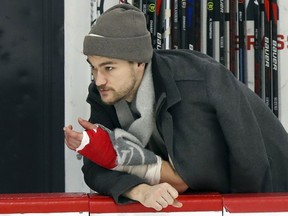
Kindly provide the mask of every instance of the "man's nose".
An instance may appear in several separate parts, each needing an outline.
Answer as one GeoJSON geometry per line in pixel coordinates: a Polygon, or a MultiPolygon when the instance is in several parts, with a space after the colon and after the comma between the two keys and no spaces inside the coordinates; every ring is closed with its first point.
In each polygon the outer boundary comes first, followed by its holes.
{"type": "Polygon", "coordinates": [[[99,86],[104,85],[108,82],[107,81],[106,77],[102,74],[98,72],[96,77],[95,82],[96,86],[99,86]]]}

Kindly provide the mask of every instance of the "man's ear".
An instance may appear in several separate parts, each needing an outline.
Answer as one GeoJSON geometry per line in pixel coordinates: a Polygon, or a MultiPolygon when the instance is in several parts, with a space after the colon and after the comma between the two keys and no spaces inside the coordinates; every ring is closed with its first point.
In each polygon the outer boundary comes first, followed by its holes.
{"type": "Polygon", "coordinates": [[[138,63],[138,67],[144,67],[145,69],[145,63],[138,63]]]}

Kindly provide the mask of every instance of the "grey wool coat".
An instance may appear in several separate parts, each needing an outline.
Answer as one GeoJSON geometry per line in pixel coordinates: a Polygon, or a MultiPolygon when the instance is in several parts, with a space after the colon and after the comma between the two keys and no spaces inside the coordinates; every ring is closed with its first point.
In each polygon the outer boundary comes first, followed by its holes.
{"type": "MultiPolygon", "coordinates": [[[[280,122],[258,96],[240,82],[223,66],[211,58],[199,52],[184,50],[159,50],[154,52],[152,60],[152,70],[156,103],[156,125],[165,144],[158,144],[151,139],[147,147],[166,160],[169,153],[176,170],[182,178],[189,186],[191,192],[247,193],[254,192],[288,192],[288,135],[280,122]]],[[[129,201],[120,194],[133,187],[145,181],[132,175],[115,171],[107,170],[98,166],[87,159],[84,159],[83,171],[85,180],[88,186],[101,194],[112,196],[117,203],[129,201]]],[[[99,123],[111,129],[122,127],[119,123],[113,106],[103,105],[94,83],[90,84],[87,101],[91,106],[90,122],[99,123]]]]}

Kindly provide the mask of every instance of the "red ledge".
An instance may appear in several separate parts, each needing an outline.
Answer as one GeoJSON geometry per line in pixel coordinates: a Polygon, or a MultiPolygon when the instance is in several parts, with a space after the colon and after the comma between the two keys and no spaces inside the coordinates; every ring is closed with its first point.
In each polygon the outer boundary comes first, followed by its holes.
{"type": "Polygon", "coordinates": [[[222,195],[223,199],[223,206],[225,210],[231,213],[264,212],[288,212],[288,193],[260,193],[258,194],[236,194],[222,195]]]}
{"type": "MultiPolygon", "coordinates": [[[[177,208],[170,206],[164,209],[163,212],[176,212],[199,211],[211,211],[215,212],[216,211],[222,212],[223,209],[222,198],[219,194],[190,194],[188,195],[180,195],[178,198],[179,201],[183,203],[183,207],[177,208]]],[[[90,200],[90,213],[103,213],[126,212],[154,212],[156,211],[150,208],[147,208],[138,203],[134,203],[125,205],[116,205],[112,198],[95,194],[89,194],[90,200]]]]}
{"type": "Polygon", "coordinates": [[[89,212],[89,200],[87,194],[79,193],[30,193],[25,194],[0,194],[0,213],[41,213],[62,212],[89,212]]]}

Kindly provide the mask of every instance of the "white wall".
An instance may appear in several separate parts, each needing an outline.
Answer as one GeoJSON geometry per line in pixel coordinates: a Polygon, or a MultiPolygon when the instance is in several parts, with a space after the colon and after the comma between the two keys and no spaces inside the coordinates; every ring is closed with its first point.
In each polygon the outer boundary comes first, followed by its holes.
{"type": "MultiPolygon", "coordinates": [[[[82,130],[82,129],[77,122],[77,118],[81,117],[85,119],[89,118],[89,107],[85,100],[88,92],[87,88],[90,82],[90,69],[86,61],[86,56],[82,54],[82,45],[85,34],[87,34],[90,28],[90,0],[65,0],[65,125],[71,124],[76,130],[82,130]]],[[[69,150],[65,145],[65,188],[66,192],[87,192],[88,189],[83,180],[82,171],[81,173],[82,160],[77,159],[77,154],[73,151],[69,150]]]]}
{"type": "Polygon", "coordinates": [[[287,132],[288,130],[288,72],[287,74],[288,66],[288,19],[287,21],[288,13],[288,1],[286,0],[278,0],[279,8],[279,20],[278,26],[279,30],[278,34],[279,38],[283,44],[283,49],[279,50],[279,77],[280,81],[279,85],[280,91],[280,101],[279,103],[280,119],[284,126],[287,132]]]}
{"type": "MultiPolygon", "coordinates": [[[[96,0],[65,0],[65,77],[65,125],[71,124],[75,130],[82,131],[82,127],[78,124],[77,120],[78,116],[88,120],[90,113],[90,108],[86,102],[86,98],[88,93],[88,86],[91,80],[90,68],[86,61],[86,57],[82,52],[82,48],[84,36],[89,32],[91,20],[94,20],[97,16],[96,6],[98,1],[96,0]]],[[[82,164],[82,157],[69,149],[65,145],[65,192],[90,192],[89,188],[85,184],[81,170],[82,164]]],[[[118,0],[106,0],[104,3],[104,10],[120,2],[118,0]]]]}

